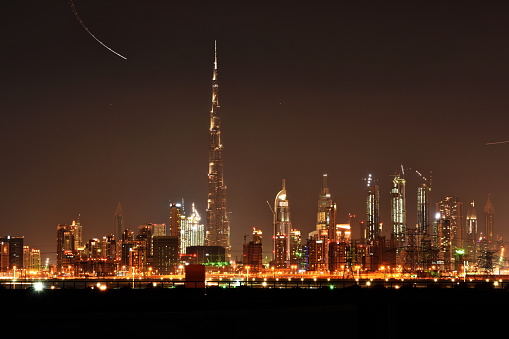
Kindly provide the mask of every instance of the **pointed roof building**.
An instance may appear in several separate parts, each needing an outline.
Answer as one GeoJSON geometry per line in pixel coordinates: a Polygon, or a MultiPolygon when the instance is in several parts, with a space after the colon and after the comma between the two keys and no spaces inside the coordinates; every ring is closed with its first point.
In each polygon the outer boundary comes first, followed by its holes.
{"type": "Polygon", "coordinates": [[[122,235],[124,231],[123,220],[123,214],[121,204],[119,201],[114,217],[114,227],[113,234],[115,238],[115,239],[120,240],[122,239],[122,235]]]}

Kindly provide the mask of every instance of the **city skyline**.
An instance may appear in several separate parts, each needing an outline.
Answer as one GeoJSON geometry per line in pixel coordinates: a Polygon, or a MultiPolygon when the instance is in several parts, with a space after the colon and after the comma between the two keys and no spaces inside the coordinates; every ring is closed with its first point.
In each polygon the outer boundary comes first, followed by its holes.
{"type": "Polygon", "coordinates": [[[406,195],[407,227],[417,224],[416,199],[420,173],[432,172],[431,217],[442,196],[458,196],[464,204],[476,201],[479,229],[484,229],[482,209],[490,195],[495,211],[495,233],[508,238],[507,179],[509,145],[484,145],[489,142],[509,139],[506,129],[507,49],[504,43],[509,32],[505,7],[421,7],[405,6],[367,7],[343,3],[320,6],[279,4],[267,9],[252,5],[200,4],[199,10],[190,5],[146,5],[142,16],[137,5],[101,2],[74,3],[86,25],[107,44],[127,57],[124,61],[103,48],[85,33],[67,4],[9,5],[5,41],[5,77],[2,88],[6,98],[2,103],[3,212],[0,216],[0,235],[25,236],[25,242],[45,252],[55,251],[54,228],[59,224],[70,224],[80,216],[84,240],[109,234],[113,228],[116,205],[121,202],[124,228],[136,229],[140,224],[169,222],[169,200],[194,202],[201,215],[205,215],[207,188],[207,114],[209,110],[211,49],[216,39],[221,49],[221,102],[225,145],[225,181],[228,185],[228,208],[231,225],[233,258],[241,252],[243,235],[255,227],[264,232],[264,248],[269,249],[273,215],[267,204],[280,189],[282,179],[286,180],[288,199],[292,207],[292,226],[302,231],[303,237],[316,228],[316,197],[320,192],[323,173],[328,175],[328,187],[337,204],[337,223],[347,223],[349,213],[357,215],[357,222],[365,215],[365,177],[371,173],[380,185],[380,218],[386,231],[391,229],[390,208],[391,175],[403,164],[407,169],[406,195]]]}

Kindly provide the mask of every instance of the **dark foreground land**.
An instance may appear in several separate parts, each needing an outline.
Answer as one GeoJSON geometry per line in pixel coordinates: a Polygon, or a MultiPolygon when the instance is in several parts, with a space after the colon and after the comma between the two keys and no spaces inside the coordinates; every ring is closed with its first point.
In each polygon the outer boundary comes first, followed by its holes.
{"type": "Polygon", "coordinates": [[[167,289],[150,288],[146,289],[86,290],[47,290],[40,292],[29,290],[0,290],[1,329],[15,328],[20,337],[56,338],[67,337],[76,338],[157,337],[166,338],[180,336],[192,338],[332,338],[403,338],[420,337],[440,338],[464,336],[468,338],[492,336],[509,333],[509,291],[477,288],[460,289],[430,288],[425,289],[411,288],[392,289],[384,288],[302,289],[256,289],[246,288],[224,289],[187,289],[183,288],[167,289]]]}

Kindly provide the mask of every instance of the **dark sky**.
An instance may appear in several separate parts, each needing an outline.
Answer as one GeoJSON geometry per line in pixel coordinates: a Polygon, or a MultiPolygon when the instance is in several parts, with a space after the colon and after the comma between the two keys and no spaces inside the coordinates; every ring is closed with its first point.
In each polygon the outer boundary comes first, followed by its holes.
{"type": "Polygon", "coordinates": [[[403,164],[407,169],[408,225],[415,226],[416,187],[419,181],[415,169],[426,175],[432,172],[434,204],[442,195],[457,195],[464,203],[475,199],[479,218],[490,193],[495,207],[495,233],[509,238],[508,204],[509,144],[486,146],[487,142],[509,140],[508,122],[509,62],[509,11],[506,6],[488,2],[422,2],[328,1],[324,2],[268,1],[164,1],[74,0],[78,13],[93,34],[128,60],[121,59],[94,40],[77,21],[67,0],[51,1],[12,1],[2,6],[1,31],[1,100],[0,235],[25,236],[25,242],[47,252],[55,252],[56,224],[72,222],[80,214],[85,240],[112,232],[115,208],[121,201],[126,227],[134,229],[141,223],[167,223],[170,199],[195,202],[205,221],[209,119],[214,40],[218,46],[224,160],[234,255],[239,255],[244,235],[256,226],[264,232],[266,253],[271,251],[272,216],[266,201],[272,202],[281,187],[281,179],[286,178],[294,227],[302,230],[304,235],[313,230],[323,173],[328,173],[331,192],[338,205],[339,222],[346,222],[350,212],[361,222],[365,214],[365,177],[371,172],[378,180],[381,193],[381,220],[390,224],[389,197],[391,174],[403,164]]]}

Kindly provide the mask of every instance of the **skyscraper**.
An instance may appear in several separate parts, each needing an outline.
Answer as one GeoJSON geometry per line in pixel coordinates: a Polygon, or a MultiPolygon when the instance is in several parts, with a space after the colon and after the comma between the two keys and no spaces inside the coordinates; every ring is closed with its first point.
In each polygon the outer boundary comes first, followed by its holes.
{"type": "Polygon", "coordinates": [[[210,112],[210,127],[209,131],[210,135],[209,156],[208,181],[207,217],[206,232],[206,246],[221,246],[225,248],[226,256],[226,261],[229,262],[231,256],[230,251],[230,228],[226,210],[226,187],[223,180],[223,146],[221,142],[220,119],[220,108],[218,98],[218,73],[217,50],[215,43],[213,75],[212,78],[212,108],[210,112]]]}
{"type": "Polygon", "coordinates": [[[121,240],[123,232],[124,232],[122,207],[119,201],[117,207],[114,218],[114,227],[113,234],[116,240],[121,240]]]}
{"type": "Polygon", "coordinates": [[[476,257],[476,242],[478,238],[478,223],[477,218],[474,201],[472,201],[469,206],[466,216],[466,234],[465,247],[468,259],[473,261],[476,257]]]}
{"type": "Polygon", "coordinates": [[[20,269],[23,268],[23,247],[24,237],[3,236],[5,237],[0,237],[0,271],[8,271],[14,268],[20,269]]]}
{"type": "Polygon", "coordinates": [[[328,269],[327,265],[329,253],[329,245],[337,240],[336,237],[336,219],[337,209],[336,205],[333,201],[328,187],[327,178],[328,178],[327,174],[323,174],[323,184],[319,195],[316,230],[309,234],[308,251],[311,255],[308,255],[308,269],[323,271],[328,269]]]}
{"type": "Polygon", "coordinates": [[[485,237],[488,241],[492,241],[493,240],[494,232],[494,214],[495,212],[494,207],[491,200],[491,196],[490,194],[484,208],[485,220],[485,237]]]}
{"type": "Polygon", "coordinates": [[[190,216],[182,219],[181,224],[181,234],[180,247],[182,253],[187,253],[187,247],[194,246],[204,246],[204,226],[201,222],[201,218],[198,212],[195,207],[195,203],[192,203],[192,212],[190,216]]]}
{"type": "Polygon", "coordinates": [[[441,201],[437,203],[437,210],[440,214],[440,218],[449,220],[449,236],[451,238],[446,241],[450,243],[455,247],[460,248],[463,246],[464,230],[462,220],[461,204],[460,199],[456,196],[443,196],[441,201]]]}
{"type": "Polygon", "coordinates": [[[252,272],[259,272],[262,268],[262,233],[259,229],[253,228],[252,241],[248,242],[249,243],[244,243],[243,248],[243,258],[244,266],[249,268],[252,272]]]}
{"type": "Polygon", "coordinates": [[[318,233],[318,237],[323,240],[335,241],[336,214],[336,205],[333,201],[328,187],[327,178],[328,178],[327,174],[323,174],[323,186],[320,193],[318,201],[317,224],[316,229],[318,233]]]}
{"type": "Polygon", "coordinates": [[[290,261],[290,242],[291,222],[289,204],[287,197],[285,178],[282,181],[282,188],[276,196],[274,204],[274,217],[273,250],[273,263],[276,268],[285,268],[289,267],[290,261]]]}
{"type": "Polygon", "coordinates": [[[56,255],[57,259],[57,269],[59,273],[69,268],[72,263],[74,258],[77,253],[76,245],[78,241],[75,239],[79,238],[78,229],[73,221],[73,225],[59,224],[56,229],[57,231],[57,251],[56,255]]]}
{"type": "Polygon", "coordinates": [[[474,201],[472,201],[467,211],[466,218],[466,237],[469,242],[476,240],[478,233],[478,225],[474,201]]]}
{"type": "Polygon", "coordinates": [[[172,236],[180,237],[181,227],[181,214],[182,216],[181,209],[181,205],[178,205],[174,203],[173,202],[170,208],[170,216],[169,218],[170,222],[170,226],[169,235],[172,236]]]}
{"type": "Polygon", "coordinates": [[[399,247],[403,246],[405,240],[406,224],[406,202],[405,189],[406,181],[403,176],[404,175],[403,171],[402,171],[395,174],[392,181],[391,196],[391,209],[392,231],[392,236],[395,241],[397,246],[399,247]]]}
{"type": "Polygon", "coordinates": [[[431,178],[429,179],[423,176],[418,172],[417,173],[424,181],[418,186],[417,193],[417,231],[422,234],[429,232],[430,218],[430,207],[431,185],[431,178]]]}
{"type": "Polygon", "coordinates": [[[368,243],[372,244],[380,235],[380,226],[379,203],[379,187],[370,173],[367,179],[367,198],[366,202],[367,224],[367,239],[368,243]]]}

